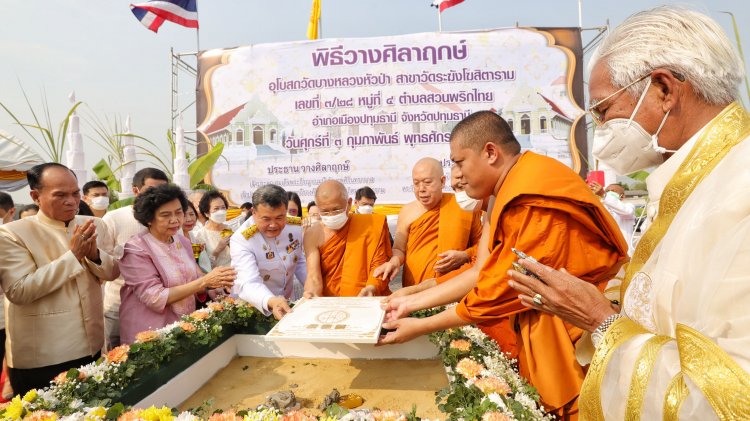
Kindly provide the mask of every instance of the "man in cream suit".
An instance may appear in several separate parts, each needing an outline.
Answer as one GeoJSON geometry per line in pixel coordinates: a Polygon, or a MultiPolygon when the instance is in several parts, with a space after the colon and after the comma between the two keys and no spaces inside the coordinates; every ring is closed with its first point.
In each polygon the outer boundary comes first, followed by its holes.
{"type": "Polygon", "coordinates": [[[27,173],[32,199],[41,207],[37,215],[0,226],[0,282],[6,297],[7,340],[6,353],[10,379],[14,391],[20,395],[31,389],[44,387],[60,372],[95,361],[103,345],[103,315],[101,282],[114,279],[117,275],[117,265],[111,256],[98,248],[97,243],[106,239],[107,232],[98,218],[76,216],[81,196],[75,175],[65,166],[53,162],[32,167],[27,173]]]}

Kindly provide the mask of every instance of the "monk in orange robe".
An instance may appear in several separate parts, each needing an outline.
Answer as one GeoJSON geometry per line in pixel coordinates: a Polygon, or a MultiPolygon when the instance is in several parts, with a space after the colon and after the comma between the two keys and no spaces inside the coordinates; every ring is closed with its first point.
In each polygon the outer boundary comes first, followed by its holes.
{"type": "MultiPolygon", "coordinates": [[[[545,408],[565,419],[577,419],[577,399],[585,372],[575,359],[575,345],[583,332],[553,316],[525,307],[518,298],[518,292],[509,287],[507,272],[517,258],[510,248],[516,248],[555,268],[563,268],[603,289],[627,258],[627,246],[615,222],[579,176],[558,161],[529,152],[520,154],[520,146],[507,123],[493,112],[483,111],[471,115],[458,124],[451,135],[451,159],[458,165],[468,195],[475,198],[496,196],[488,215],[489,224],[481,240],[476,264],[472,268],[449,280],[422,292],[391,300],[387,303],[388,321],[383,327],[397,330],[380,339],[382,343],[398,343],[432,331],[470,324],[496,325],[509,318],[516,335],[520,373],[538,390],[545,408]],[[445,304],[458,300],[460,305],[426,319],[398,318],[415,310],[445,304]]],[[[489,329],[489,333],[507,334],[507,329],[489,329]]],[[[493,336],[500,344],[504,340],[493,336]]]]}
{"type": "Polygon", "coordinates": [[[387,280],[373,276],[374,270],[391,258],[391,243],[385,216],[374,214],[350,214],[351,202],[346,187],[336,180],[326,180],[316,189],[315,200],[320,210],[321,223],[310,226],[306,231],[303,241],[307,262],[307,278],[305,282],[305,297],[322,296],[369,296],[390,294],[387,280]]]}
{"type": "Polygon", "coordinates": [[[391,281],[398,273],[399,267],[404,264],[403,286],[408,287],[450,272],[471,261],[476,249],[471,247],[477,243],[481,235],[481,208],[464,210],[458,204],[454,194],[442,192],[446,179],[440,162],[433,158],[422,158],[413,166],[412,175],[415,200],[405,205],[399,213],[393,248],[393,256],[387,263],[376,269],[375,274],[391,281]]]}

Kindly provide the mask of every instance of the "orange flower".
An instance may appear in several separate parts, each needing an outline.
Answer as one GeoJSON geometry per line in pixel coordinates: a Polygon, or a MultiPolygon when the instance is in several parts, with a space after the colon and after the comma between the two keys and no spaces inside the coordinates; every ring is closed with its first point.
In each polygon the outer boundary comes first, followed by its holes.
{"type": "Polygon", "coordinates": [[[222,300],[222,302],[229,304],[236,304],[237,300],[235,298],[227,296],[225,296],[222,300]]]}
{"type": "Polygon", "coordinates": [[[509,385],[503,380],[499,378],[495,377],[486,377],[477,380],[474,384],[478,388],[485,394],[496,393],[502,395],[506,395],[510,393],[511,389],[509,385]]]}
{"type": "Polygon", "coordinates": [[[112,349],[107,353],[106,358],[108,362],[113,363],[123,363],[127,361],[129,349],[129,345],[125,344],[112,349]]]}
{"type": "Polygon", "coordinates": [[[224,305],[218,302],[209,302],[207,305],[207,307],[213,311],[220,311],[224,310],[224,305]]]}
{"type": "Polygon", "coordinates": [[[195,311],[188,316],[196,320],[206,320],[210,316],[208,312],[202,311],[195,311]]]}
{"type": "Polygon", "coordinates": [[[159,337],[158,333],[152,330],[146,330],[136,334],[135,341],[137,343],[144,343],[152,341],[158,339],[159,337]]]}
{"type": "Polygon", "coordinates": [[[141,419],[140,416],[140,411],[136,410],[131,410],[121,414],[118,419],[118,421],[137,421],[141,419]]]}
{"type": "Polygon", "coordinates": [[[457,372],[467,379],[471,379],[479,376],[482,370],[484,370],[484,365],[480,364],[469,358],[464,358],[457,363],[456,370],[457,372]]]}
{"type": "Polygon", "coordinates": [[[187,322],[181,322],[180,325],[181,329],[184,331],[189,333],[197,330],[196,326],[194,324],[187,322]]]}
{"type": "MultiPolygon", "coordinates": [[[[62,384],[66,383],[69,379],[67,377],[68,371],[65,371],[60,373],[52,380],[57,384],[62,384]]],[[[85,375],[79,371],[77,380],[85,380],[85,375]]]]}
{"type": "Polygon", "coordinates": [[[471,347],[471,343],[468,341],[464,339],[457,339],[450,342],[450,348],[460,350],[458,351],[466,352],[470,351],[471,347]]]}
{"type": "Polygon", "coordinates": [[[209,417],[208,421],[241,421],[242,419],[241,417],[237,416],[234,412],[230,411],[229,412],[217,413],[214,414],[209,417]]]}
{"type": "Polygon", "coordinates": [[[374,410],[371,414],[375,421],[406,421],[406,416],[399,411],[389,410],[374,410]]]}
{"type": "Polygon", "coordinates": [[[31,413],[24,417],[24,421],[28,420],[29,421],[55,421],[57,418],[57,414],[50,411],[38,410],[31,413]]]}
{"type": "Polygon", "coordinates": [[[317,418],[298,410],[293,410],[281,416],[281,421],[312,421],[317,420],[317,418]]]}
{"type": "Polygon", "coordinates": [[[482,417],[482,421],[511,421],[511,418],[509,418],[505,415],[503,413],[497,412],[486,412],[482,417]]]}

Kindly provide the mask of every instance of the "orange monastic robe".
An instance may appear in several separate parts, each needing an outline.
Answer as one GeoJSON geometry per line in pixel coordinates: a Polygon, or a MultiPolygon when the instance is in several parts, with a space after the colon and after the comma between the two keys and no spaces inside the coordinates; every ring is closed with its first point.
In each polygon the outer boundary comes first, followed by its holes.
{"type": "MultiPolygon", "coordinates": [[[[567,418],[577,418],[577,400],[584,377],[584,370],[576,361],[575,344],[582,334],[582,330],[568,324],[556,317],[523,307],[517,297],[518,292],[508,286],[507,272],[518,257],[510,249],[515,247],[551,267],[567,269],[570,273],[603,289],[627,258],[627,246],[616,223],[580,177],[557,160],[526,151],[520,158],[508,174],[499,191],[491,213],[490,255],[482,267],[476,286],[456,307],[457,314],[466,321],[489,326],[489,334],[507,332],[502,326],[503,320],[511,316],[511,326],[517,333],[518,360],[520,372],[538,391],[545,407],[567,418]]],[[[500,344],[504,338],[496,338],[500,344]]]]}
{"type": "Polygon", "coordinates": [[[438,258],[438,254],[448,250],[465,250],[470,253],[470,257],[475,254],[475,248],[469,247],[479,242],[481,235],[481,208],[471,212],[463,211],[458,205],[453,194],[443,193],[440,205],[426,212],[410,224],[407,239],[403,278],[403,286],[411,286],[420,283],[426,279],[434,278],[438,275],[433,268],[438,258]]]}
{"type": "Polygon", "coordinates": [[[371,276],[375,269],[390,259],[392,254],[390,236],[385,216],[374,214],[351,214],[348,222],[320,247],[321,270],[323,279],[323,296],[357,296],[361,289],[369,285],[375,285],[377,295],[390,295],[388,282],[371,276]]]}

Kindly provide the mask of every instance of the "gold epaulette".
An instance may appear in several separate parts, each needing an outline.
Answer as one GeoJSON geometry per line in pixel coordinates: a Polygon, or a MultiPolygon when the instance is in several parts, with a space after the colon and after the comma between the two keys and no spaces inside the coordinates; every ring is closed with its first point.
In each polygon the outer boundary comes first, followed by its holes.
{"type": "Polygon", "coordinates": [[[302,219],[301,217],[297,217],[287,216],[287,224],[297,225],[301,225],[302,223],[302,219]]]}
{"type": "Polygon", "coordinates": [[[257,233],[258,229],[257,225],[254,224],[249,226],[249,227],[242,231],[242,234],[246,240],[249,240],[253,235],[257,233]]]}

